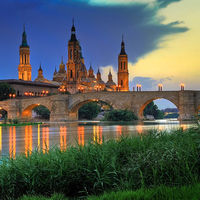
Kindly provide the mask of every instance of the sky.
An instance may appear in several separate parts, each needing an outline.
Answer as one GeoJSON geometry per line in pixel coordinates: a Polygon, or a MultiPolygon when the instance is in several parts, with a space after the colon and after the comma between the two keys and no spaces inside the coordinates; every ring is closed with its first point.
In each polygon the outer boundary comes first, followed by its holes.
{"type": "Polygon", "coordinates": [[[129,65],[129,87],[131,91],[138,84],[142,84],[142,91],[154,91],[158,89],[158,84],[163,84],[163,90],[180,90],[180,84],[184,82],[186,90],[199,90],[200,86],[200,25],[200,1],[198,0],[0,0],[0,79],[18,79],[19,49],[22,39],[23,26],[24,22],[27,35],[27,41],[30,47],[30,63],[32,67],[32,81],[37,77],[40,64],[43,70],[43,74],[46,79],[52,80],[55,65],[58,70],[62,55],[64,63],[67,63],[67,56],[68,51],[67,46],[71,33],[72,20],[74,17],[77,38],[80,42],[87,69],[89,69],[90,61],[96,75],[99,66],[102,75],[102,79],[107,82],[109,69],[111,69],[113,79],[117,84],[117,74],[118,56],[121,47],[122,35],[124,36],[125,48],[128,57],[129,65]]]}

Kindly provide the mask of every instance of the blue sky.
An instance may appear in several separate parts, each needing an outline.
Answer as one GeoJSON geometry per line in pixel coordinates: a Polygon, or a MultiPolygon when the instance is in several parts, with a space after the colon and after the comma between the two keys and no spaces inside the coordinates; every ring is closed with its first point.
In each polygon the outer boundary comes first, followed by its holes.
{"type": "Polygon", "coordinates": [[[74,16],[77,37],[80,41],[82,48],[82,53],[88,70],[91,61],[95,74],[99,65],[102,77],[106,82],[109,69],[112,69],[113,78],[116,82],[117,74],[117,58],[120,51],[120,45],[124,34],[125,48],[129,58],[130,90],[138,83],[142,85],[142,90],[157,90],[158,83],[163,84],[163,90],[180,90],[180,83],[185,83],[187,89],[198,89],[200,83],[198,70],[200,66],[200,60],[199,56],[200,48],[197,44],[199,39],[200,28],[198,27],[200,16],[199,12],[200,0],[89,0],[1,0],[0,5],[0,25],[1,29],[0,34],[0,79],[14,78],[18,78],[18,73],[17,69],[19,62],[19,46],[22,40],[23,22],[26,26],[27,39],[31,51],[32,81],[37,77],[39,66],[41,61],[44,77],[51,80],[56,66],[58,70],[62,55],[65,63],[67,62],[67,45],[71,33],[72,19],[74,16]]]}

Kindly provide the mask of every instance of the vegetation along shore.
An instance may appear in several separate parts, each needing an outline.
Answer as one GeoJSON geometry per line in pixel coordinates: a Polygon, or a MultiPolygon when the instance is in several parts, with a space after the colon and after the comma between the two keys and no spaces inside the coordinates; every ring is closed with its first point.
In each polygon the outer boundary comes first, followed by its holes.
{"type": "Polygon", "coordinates": [[[28,155],[19,155],[15,158],[5,157],[1,157],[0,174],[0,199],[6,199],[29,198],[28,195],[37,195],[36,200],[40,196],[50,197],[57,194],[63,196],[63,198],[88,198],[93,195],[94,196],[110,194],[114,192],[118,192],[124,195],[123,191],[137,192],[141,193],[141,190],[158,191],[158,187],[164,187],[166,191],[175,187],[181,190],[182,187],[187,188],[191,188],[191,192],[195,187],[199,188],[200,178],[200,128],[195,128],[183,131],[182,129],[174,131],[171,133],[155,131],[151,131],[147,134],[143,134],[133,137],[125,137],[122,135],[120,139],[116,140],[94,142],[90,141],[84,146],[77,145],[71,146],[66,149],[55,147],[49,150],[38,149],[28,153],[28,155]]]}

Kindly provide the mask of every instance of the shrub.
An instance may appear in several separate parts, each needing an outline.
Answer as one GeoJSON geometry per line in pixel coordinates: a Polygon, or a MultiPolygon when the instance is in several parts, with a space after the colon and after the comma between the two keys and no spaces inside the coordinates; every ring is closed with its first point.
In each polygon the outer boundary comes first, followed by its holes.
{"type": "Polygon", "coordinates": [[[109,112],[104,115],[104,119],[102,120],[109,121],[129,121],[136,120],[138,119],[136,115],[131,111],[127,110],[113,110],[109,112]]]}
{"type": "Polygon", "coordinates": [[[97,117],[99,113],[101,110],[100,106],[95,102],[90,102],[86,104],[81,107],[78,112],[79,116],[79,119],[87,119],[91,120],[97,117]]]}
{"type": "Polygon", "coordinates": [[[13,124],[19,124],[20,122],[18,118],[15,118],[11,121],[13,121],[13,124]]]}

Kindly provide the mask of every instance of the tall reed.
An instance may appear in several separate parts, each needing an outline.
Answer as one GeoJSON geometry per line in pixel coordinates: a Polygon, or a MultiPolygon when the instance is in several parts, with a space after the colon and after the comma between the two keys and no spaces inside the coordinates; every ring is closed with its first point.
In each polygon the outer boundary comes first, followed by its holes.
{"type": "Polygon", "coordinates": [[[69,147],[65,152],[56,147],[54,147],[44,154],[42,150],[35,150],[29,153],[27,158],[25,154],[16,156],[16,160],[8,157],[3,157],[0,167],[0,199],[8,198],[9,199],[15,199],[23,195],[41,195],[50,196],[55,193],[63,194],[67,197],[85,197],[89,195],[97,195],[106,192],[124,190],[135,190],[141,188],[149,188],[162,185],[171,187],[189,185],[199,182],[200,168],[200,131],[198,128],[185,131],[181,130],[174,131],[170,133],[155,131],[151,131],[147,134],[134,137],[122,137],[117,140],[104,141],[100,144],[93,141],[89,142],[84,146],[78,145],[69,147]]]}

